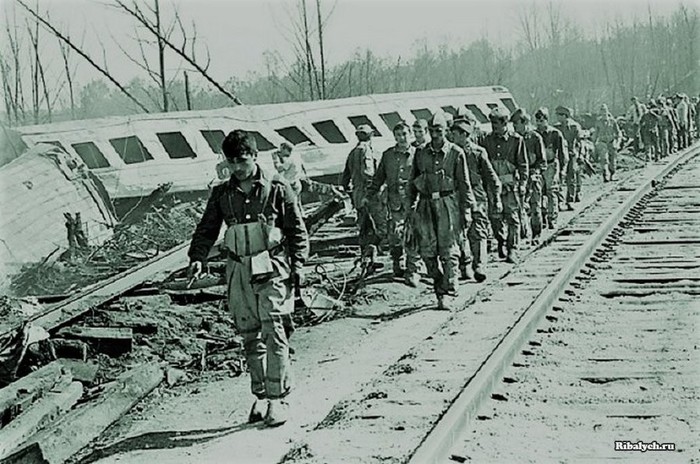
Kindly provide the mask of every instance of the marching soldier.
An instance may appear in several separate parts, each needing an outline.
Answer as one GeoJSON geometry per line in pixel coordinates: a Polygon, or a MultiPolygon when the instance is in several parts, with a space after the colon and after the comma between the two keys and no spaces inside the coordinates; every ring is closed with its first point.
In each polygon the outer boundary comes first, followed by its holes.
{"type": "Polygon", "coordinates": [[[381,239],[383,213],[380,200],[375,196],[369,197],[368,189],[376,172],[377,166],[377,158],[371,143],[373,131],[369,125],[360,125],[356,131],[358,142],[356,146],[349,154],[339,183],[351,197],[352,203],[357,211],[357,222],[359,226],[359,240],[363,268],[372,272],[377,255],[377,247],[381,239]]]}
{"type": "Polygon", "coordinates": [[[228,226],[223,241],[228,258],[226,271],[228,307],[242,336],[247,363],[251,378],[251,389],[256,398],[249,417],[249,422],[265,421],[268,426],[282,425],[287,419],[287,405],[284,399],[289,392],[289,347],[286,327],[292,327],[291,315],[293,311],[292,283],[298,287],[300,270],[308,251],[308,236],[296,198],[290,187],[280,177],[264,172],[257,163],[257,149],[254,137],[243,130],[234,130],[223,140],[222,149],[232,174],[229,181],[214,187],[202,217],[193,235],[188,254],[190,259],[188,274],[193,279],[200,275],[209,252],[216,240],[223,222],[228,226]]]}
{"type": "Polygon", "coordinates": [[[504,211],[500,214],[491,213],[491,221],[494,234],[497,240],[499,257],[504,258],[511,263],[515,262],[515,250],[519,241],[520,227],[519,211],[521,202],[526,190],[528,175],[528,162],[523,139],[519,134],[511,132],[507,127],[509,116],[507,110],[499,107],[493,109],[489,116],[493,130],[484,138],[483,145],[487,152],[492,165],[502,184],[502,192],[501,199],[504,211]]]}
{"type": "Polygon", "coordinates": [[[469,248],[460,259],[460,271],[464,271],[465,278],[469,278],[470,271],[473,270],[473,277],[478,283],[486,279],[484,268],[487,262],[487,242],[489,231],[488,206],[490,198],[496,213],[502,212],[503,207],[501,201],[501,184],[484,148],[476,144],[473,139],[476,133],[477,125],[471,121],[457,118],[454,122],[452,129],[454,140],[465,152],[470,181],[475,200],[475,204],[472,213],[472,223],[467,232],[469,248]]]}
{"type": "Polygon", "coordinates": [[[610,180],[614,180],[614,176],[616,168],[616,162],[617,148],[618,144],[622,138],[622,132],[612,114],[610,113],[606,104],[602,104],[600,108],[599,115],[595,130],[595,140],[596,150],[604,182],[608,182],[610,180]]]}
{"type": "Polygon", "coordinates": [[[538,132],[542,138],[544,144],[547,166],[545,169],[543,178],[544,182],[544,194],[547,200],[547,208],[546,221],[549,229],[554,229],[557,221],[559,209],[559,194],[561,174],[566,168],[568,161],[568,154],[566,141],[560,131],[549,124],[549,112],[547,108],[541,107],[535,113],[535,120],[538,132]]]}
{"type": "Polygon", "coordinates": [[[416,151],[409,186],[409,202],[414,206],[413,231],[419,247],[419,252],[425,263],[428,273],[432,278],[439,309],[449,309],[445,296],[456,296],[458,255],[457,241],[464,230],[469,228],[471,221],[471,214],[474,204],[474,198],[469,179],[464,152],[456,145],[446,140],[445,135],[447,124],[441,114],[435,114],[429,123],[430,143],[416,151]]]}
{"type": "Polygon", "coordinates": [[[368,189],[368,193],[372,197],[377,195],[382,185],[386,183],[388,196],[388,228],[390,249],[393,262],[393,273],[395,277],[404,277],[406,284],[412,287],[417,287],[419,280],[417,272],[417,252],[411,244],[404,243],[407,233],[406,229],[409,225],[410,205],[407,194],[410,177],[412,171],[415,148],[409,144],[410,127],[403,120],[392,129],[397,145],[386,150],[383,154],[375,175],[368,189]],[[405,269],[402,265],[401,260],[405,253],[405,269]]]}
{"type": "Polygon", "coordinates": [[[571,203],[580,201],[580,192],[582,181],[580,173],[580,149],[581,127],[571,116],[571,109],[559,105],[556,109],[556,113],[559,120],[555,126],[563,135],[567,143],[567,149],[569,157],[567,168],[565,172],[566,186],[566,209],[573,210],[571,203]]]}
{"type": "Polygon", "coordinates": [[[532,245],[538,244],[540,235],[542,231],[542,225],[544,212],[543,207],[543,174],[546,170],[547,164],[544,145],[542,138],[536,131],[529,127],[530,117],[525,110],[521,108],[516,110],[511,117],[511,120],[517,133],[523,137],[528,157],[529,171],[529,175],[526,194],[523,200],[523,206],[529,211],[530,225],[532,233],[532,245]]]}
{"type": "Polygon", "coordinates": [[[659,110],[657,110],[655,104],[652,100],[648,106],[648,110],[640,117],[640,135],[644,150],[644,157],[645,161],[657,161],[659,158],[659,135],[660,117],[659,110]]]}

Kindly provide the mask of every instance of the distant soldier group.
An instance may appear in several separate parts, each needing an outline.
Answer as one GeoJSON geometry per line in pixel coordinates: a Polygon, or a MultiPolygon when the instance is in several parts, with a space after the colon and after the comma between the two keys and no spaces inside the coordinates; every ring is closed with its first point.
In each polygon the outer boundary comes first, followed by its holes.
{"type": "MultiPolygon", "coordinates": [[[[563,106],[555,108],[556,122],[551,123],[549,108],[541,107],[535,111],[533,120],[525,109],[518,108],[512,113],[499,105],[489,115],[492,131],[483,133],[475,116],[464,107],[455,114],[438,112],[428,121],[419,118],[410,126],[402,120],[392,128],[396,144],[379,156],[372,147],[372,127],[357,127],[358,144],[349,155],[341,181],[357,210],[363,263],[370,268],[383,244],[387,245],[393,261],[393,275],[412,287],[418,286],[418,261],[424,262],[441,310],[449,307],[449,298],[457,295],[459,280],[485,281],[489,237],[495,238],[495,250],[499,258],[510,263],[517,262],[517,251],[522,240],[538,246],[543,229],[556,229],[559,211],[575,209],[572,205],[581,201],[582,175],[599,172],[604,182],[615,180],[618,152],[625,140],[619,123],[603,103],[596,114],[589,114],[583,119],[586,128],[573,119],[573,109],[563,106]],[[384,230],[378,225],[389,222],[384,230]]],[[[634,97],[628,113],[632,142],[653,161],[687,145],[697,126],[697,98],[691,103],[681,94],[671,99],[661,98],[644,106],[634,97]]]]}

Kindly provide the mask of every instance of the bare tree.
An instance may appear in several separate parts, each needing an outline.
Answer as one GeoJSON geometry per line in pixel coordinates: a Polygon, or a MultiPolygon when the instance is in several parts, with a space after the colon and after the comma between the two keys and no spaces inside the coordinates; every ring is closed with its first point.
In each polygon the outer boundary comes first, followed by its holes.
{"type": "MultiPolygon", "coordinates": [[[[208,74],[208,69],[210,61],[209,55],[207,50],[207,55],[206,64],[200,64],[197,60],[195,51],[196,31],[193,37],[189,38],[184,33],[181,42],[179,46],[176,45],[163,34],[156,23],[145,15],[136,2],[130,7],[124,0],[114,0],[116,5],[122,10],[133,17],[152,34],[157,38],[159,44],[171,50],[191,66],[219,91],[226,96],[236,104],[242,104],[239,98],[226,89],[208,74]],[[189,45],[190,50],[187,49],[189,45]]],[[[176,15],[176,22],[182,25],[178,15],[176,15]]]]}
{"type": "Polygon", "coordinates": [[[42,25],[54,34],[58,38],[67,44],[72,49],[76,52],[111,82],[125,95],[142,110],[147,113],[150,111],[140,102],[121,84],[107,71],[99,65],[82,50],[78,47],[68,38],[64,35],[49,22],[43,18],[35,11],[31,8],[22,0],[14,0],[20,5],[34,18],[39,21],[42,25]]]}

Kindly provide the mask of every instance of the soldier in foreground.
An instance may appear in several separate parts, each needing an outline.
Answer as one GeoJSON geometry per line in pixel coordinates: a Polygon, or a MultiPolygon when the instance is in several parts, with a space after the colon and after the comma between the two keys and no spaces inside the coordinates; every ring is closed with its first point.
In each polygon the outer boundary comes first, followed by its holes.
{"type": "Polygon", "coordinates": [[[404,278],[407,285],[417,287],[419,280],[417,272],[417,264],[418,256],[413,244],[405,243],[407,232],[406,228],[410,225],[411,206],[408,200],[408,185],[412,171],[415,149],[409,142],[410,127],[403,121],[397,124],[392,130],[397,144],[384,152],[372,182],[368,188],[368,194],[374,201],[383,184],[387,184],[388,227],[390,251],[393,263],[393,273],[394,277],[404,278]],[[401,263],[405,254],[405,267],[401,263]]]}
{"type": "Polygon", "coordinates": [[[472,222],[467,232],[469,247],[467,256],[460,256],[460,269],[465,279],[470,278],[473,270],[473,277],[478,283],[486,280],[485,267],[488,259],[487,252],[487,242],[489,230],[488,205],[492,203],[495,214],[502,212],[503,207],[501,201],[501,186],[500,181],[489,160],[486,150],[474,142],[477,126],[470,120],[457,118],[452,125],[453,140],[463,149],[465,153],[470,181],[475,200],[472,212],[472,222]]]}
{"type": "Polygon", "coordinates": [[[559,206],[559,191],[561,187],[560,182],[562,171],[565,169],[568,162],[568,154],[566,141],[560,131],[549,124],[549,112],[547,108],[541,107],[534,113],[537,131],[541,136],[544,144],[547,166],[544,172],[544,194],[547,200],[547,208],[546,221],[548,229],[554,229],[558,218],[559,206]]]}
{"type": "Polygon", "coordinates": [[[508,110],[498,107],[493,109],[489,116],[493,130],[483,139],[483,145],[489,155],[489,159],[502,185],[502,192],[501,199],[503,207],[503,212],[497,215],[494,211],[490,212],[492,228],[498,244],[498,253],[500,258],[505,258],[507,262],[512,263],[516,262],[515,251],[519,242],[520,230],[520,218],[519,213],[521,201],[525,194],[528,176],[528,162],[523,139],[520,135],[509,130],[507,126],[509,119],[508,110]]]}
{"type": "Polygon", "coordinates": [[[202,217],[193,235],[188,254],[190,259],[188,274],[192,280],[200,275],[209,252],[216,240],[223,222],[227,225],[223,250],[227,257],[227,301],[237,329],[242,336],[247,363],[251,378],[251,391],[256,398],[249,416],[250,423],[264,420],[268,426],[280,425],[287,421],[288,407],[285,398],[290,391],[289,374],[289,343],[286,328],[292,327],[293,298],[292,285],[299,285],[300,270],[308,252],[308,236],[295,195],[289,185],[277,176],[263,171],[257,163],[257,149],[254,137],[243,130],[234,130],[223,140],[222,149],[232,174],[228,182],[214,187],[202,217]]]}
{"type": "Polygon", "coordinates": [[[428,273],[432,278],[439,309],[449,309],[446,296],[456,296],[458,256],[457,241],[464,230],[468,229],[471,223],[471,214],[474,203],[474,198],[469,180],[464,152],[456,145],[446,140],[445,135],[447,124],[441,114],[437,114],[430,120],[429,127],[431,142],[415,153],[409,188],[409,204],[414,205],[413,230],[418,246],[419,252],[426,265],[428,273]]]}
{"type": "Polygon", "coordinates": [[[544,144],[541,136],[529,126],[530,120],[529,114],[523,109],[517,109],[511,117],[511,122],[513,123],[515,131],[522,136],[525,142],[526,150],[528,158],[529,174],[526,194],[523,200],[523,208],[529,217],[532,244],[537,246],[542,230],[542,226],[544,213],[543,204],[543,175],[547,166],[544,144]]]}

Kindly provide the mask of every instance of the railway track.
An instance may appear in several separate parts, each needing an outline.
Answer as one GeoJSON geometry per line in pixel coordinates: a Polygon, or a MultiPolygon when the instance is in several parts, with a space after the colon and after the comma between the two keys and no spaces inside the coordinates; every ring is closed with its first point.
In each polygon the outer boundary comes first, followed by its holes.
{"type": "MultiPolygon", "coordinates": [[[[286,457],[282,462],[402,462],[419,463],[455,461],[492,462],[521,462],[517,447],[513,446],[513,454],[494,457],[487,448],[476,457],[469,451],[480,438],[494,447],[510,441],[512,435],[533,437],[515,426],[503,436],[492,414],[479,412],[492,403],[511,405],[505,390],[524,385],[511,370],[529,365],[519,356],[534,357],[544,342],[537,340],[550,332],[553,324],[562,323],[576,305],[585,286],[600,278],[601,268],[608,266],[621,242],[635,253],[620,261],[630,267],[647,268],[655,280],[626,280],[618,275],[616,285],[598,307],[608,317],[613,317],[610,299],[615,291],[646,292],[655,284],[660,290],[679,290],[691,297],[698,289],[696,279],[668,288],[667,283],[678,276],[674,262],[689,275],[698,263],[699,237],[687,228],[698,221],[698,199],[689,195],[697,188],[698,147],[694,146],[663,165],[650,167],[583,211],[553,237],[544,243],[505,278],[479,292],[475,302],[457,312],[434,333],[418,343],[378,377],[341,402],[286,457]],[[657,254],[657,260],[635,260],[645,252],[640,247],[651,247],[657,254]],[[646,218],[641,232],[630,232],[639,217],[646,218]],[[653,207],[660,216],[642,215],[645,207],[653,207]],[[667,190],[674,193],[665,200],[651,200],[667,190]],[[676,237],[659,227],[678,227],[676,237]],[[631,238],[630,233],[643,235],[645,230],[652,230],[651,236],[631,238]],[[676,252],[669,261],[667,250],[675,246],[676,252]],[[483,423],[490,427],[479,435],[483,423]],[[692,179],[684,184],[679,178],[692,179]]],[[[693,343],[698,309],[684,315],[686,355],[697,357],[693,343]]],[[[682,378],[690,387],[684,391],[682,406],[692,406],[698,397],[697,370],[682,378]]],[[[621,331],[628,327],[622,312],[609,336],[617,336],[623,343],[629,334],[621,331]]],[[[566,450],[562,446],[558,456],[555,436],[551,458],[566,461],[566,450]]],[[[674,338],[669,326],[659,325],[657,330],[663,337],[674,338]]],[[[594,322],[587,342],[596,344],[595,331],[600,322],[594,322]]],[[[550,456],[538,451],[529,461],[542,462],[550,456]]],[[[556,332],[567,345],[571,331],[556,332]]],[[[677,367],[681,373],[692,364],[681,363],[677,367]]],[[[604,445],[612,450],[614,438],[610,437],[604,445]]],[[[542,363],[542,369],[547,369],[552,360],[542,363]]],[[[573,350],[578,355],[589,347],[573,350]]],[[[548,376],[556,378],[557,372],[549,372],[548,376]]],[[[669,439],[657,437],[658,442],[669,439]]]]}
{"type": "Polygon", "coordinates": [[[700,364],[697,330],[700,317],[700,181],[700,157],[696,157],[643,197],[617,228],[613,238],[596,261],[585,263],[588,269],[551,317],[555,318],[541,326],[506,371],[491,401],[484,404],[471,426],[471,431],[462,435],[443,462],[586,462],[611,460],[630,462],[700,462],[699,434],[700,364]]]}

